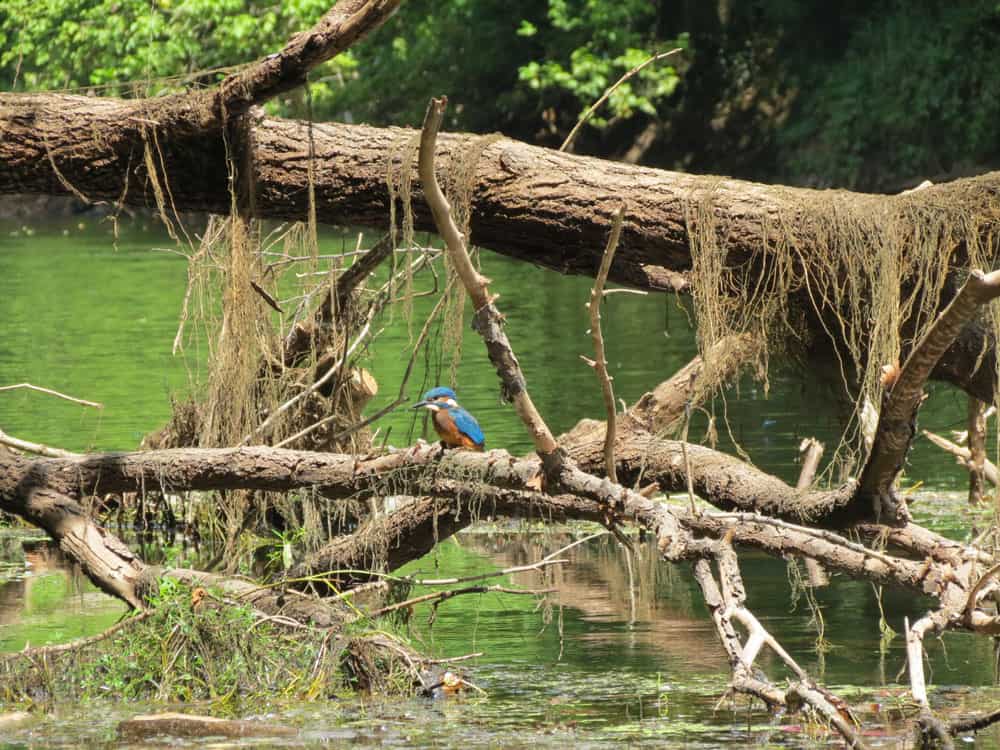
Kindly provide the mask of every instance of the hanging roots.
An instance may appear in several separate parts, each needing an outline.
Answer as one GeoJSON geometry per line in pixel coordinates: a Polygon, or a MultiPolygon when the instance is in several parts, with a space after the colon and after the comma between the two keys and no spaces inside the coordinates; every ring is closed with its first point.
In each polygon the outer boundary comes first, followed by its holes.
{"type": "MultiPolygon", "coordinates": [[[[1000,198],[972,185],[961,194],[950,193],[950,204],[930,203],[922,193],[891,197],[818,190],[804,207],[800,190],[784,204],[790,207],[767,213],[761,230],[762,246],[747,258],[730,258],[727,241],[732,230],[715,210],[714,195],[723,188],[721,178],[708,178],[686,208],[692,259],[693,293],[699,348],[704,356],[717,341],[734,334],[748,335],[759,345],[758,366],[765,384],[769,352],[777,348],[790,355],[802,351],[811,343],[803,337],[805,319],[818,320],[833,342],[843,342],[837,350],[841,381],[854,400],[854,412],[842,447],[860,448],[859,414],[865,403],[881,404],[881,367],[901,360],[912,343],[923,335],[968,268],[994,268],[999,232],[1000,198]]],[[[998,310],[994,304],[988,316],[997,332],[998,310]]],[[[769,189],[781,200],[781,188],[769,189]]]]}

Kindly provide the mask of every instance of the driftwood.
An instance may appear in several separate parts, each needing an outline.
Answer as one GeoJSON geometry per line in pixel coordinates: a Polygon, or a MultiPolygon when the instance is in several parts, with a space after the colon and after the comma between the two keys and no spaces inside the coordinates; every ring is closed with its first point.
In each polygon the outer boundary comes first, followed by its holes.
{"type": "MultiPolygon", "coordinates": [[[[930,441],[947,452],[955,456],[959,463],[973,471],[973,463],[971,451],[968,447],[961,446],[943,437],[927,430],[922,430],[922,434],[930,441]]],[[[1000,472],[992,461],[984,459],[982,466],[983,477],[995,486],[1000,485],[1000,472]]]]}
{"type": "MultiPolygon", "coordinates": [[[[142,453],[30,459],[9,452],[0,455],[4,481],[0,486],[0,506],[44,527],[101,587],[141,607],[141,580],[150,574],[142,563],[83,513],[77,500],[110,491],[244,489],[288,490],[310,488],[336,499],[385,493],[386,487],[429,498],[376,521],[384,524],[339,542],[347,552],[317,557],[293,572],[313,576],[322,569],[391,567],[420,554],[479,515],[532,515],[553,520],[577,519],[635,523],[655,533],[661,554],[674,561],[693,559],[707,602],[717,601],[704,562],[735,566],[728,544],[752,546],[776,555],[798,554],[820,562],[827,568],[880,583],[901,586],[937,597],[941,608],[908,630],[913,695],[926,704],[919,654],[925,632],[947,627],[961,627],[987,634],[1000,632],[998,619],[979,607],[979,598],[988,593],[979,553],[951,542],[950,547],[926,532],[902,527],[889,531],[914,550],[935,548],[938,555],[921,563],[868,548],[835,533],[801,526],[775,517],[802,519],[804,511],[826,511],[825,522],[845,524],[844,507],[872,505],[859,502],[856,484],[828,492],[796,490],[729,457],[704,448],[656,438],[643,425],[673,421],[677,417],[651,393],[641,399],[623,422],[615,452],[624,477],[632,475],[639,460],[662,489],[696,488],[698,494],[719,507],[766,512],[716,514],[675,510],[585,472],[588,465],[600,473],[604,449],[568,439],[566,454],[556,444],[541,458],[516,459],[499,450],[481,455],[423,446],[369,458],[257,448],[154,451],[142,453]],[[373,539],[390,532],[405,543],[373,557],[373,539]],[[546,494],[532,488],[539,475],[548,477],[546,494]]],[[[745,672],[763,642],[780,649],[743,609],[712,605],[718,628],[735,664],[733,688],[779,703],[805,702],[830,721],[852,742],[857,742],[850,727],[838,721],[832,700],[802,673],[785,693],[745,672]],[[749,628],[750,637],[742,646],[731,627],[733,616],[749,628]]],[[[494,356],[515,394],[527,394],[507,339],[493,339],[494,356]]],[[[201,573],[170,572],[193,582],[205,582],[201,573]]],[[[716,587],[735,587],[738,568],[716,587]]],[[[287,608],[288,594],[274,591],[282,609],[287,608]]],[[[931,729],[938,726],[926,710],[922,722],[931,729]]],[[[544,430],[537,430],[540,445],[546,446],[544,430]]],[[[909,398],[909,408],[915,409],[920,399],[909,398]]]]}

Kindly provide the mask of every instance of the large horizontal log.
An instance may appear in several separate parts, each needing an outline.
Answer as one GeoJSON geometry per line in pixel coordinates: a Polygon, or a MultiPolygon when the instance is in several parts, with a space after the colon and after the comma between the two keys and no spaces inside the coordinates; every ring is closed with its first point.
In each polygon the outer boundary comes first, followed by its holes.
{"type": "MultiPolygon", "coordinates": [[[[930,187],[913,194],[889,196],[793,188],[659,170],[559,152],[492,135],[441,134],[435,159],[440,171],[452,177],[471,164],[472,242],[565,273],[596,274],[613,215],[623,197],[629,204],[611,278],[646,288],[673,289],[675,278],[663,271],[690,271],[692,233],[700,228],[694,207],[710,198],[713,222],[724,229],[729,258],[735,262],[773,244],[777,225],[790,232],[804,258],[820,250],[810,228],[794,221],[814,216],[818,205],[862,213],[878,206],[888,221],[906,209],[907,223],[939,224],[942,215],[955,215],[955,227],[970,215],[981,222],[984,233],[996,233],[1000,171],[930,187]],[[924,215],[914,220],[913,205],[922,206],[924,215]]],[[[79,194],[88,198],[156,208],[155,183],[168,191],[169,204],[177,209],[227,213],[231,207],[222,134],[209,132],[195,137],[174,134],[159,127],[156,100],[132,101],[50,94],[0,94],[0,193],[79,194]],[[146,130],[123,127],[130,123],[146,124],[146,130]],[[146,168],[156,165],[155,181],[146,168]]],[[[416,134],[412,130],[329,123],[314,123],[316,219],[327,224],[386,227],[390,203],[386,177],[390,162],[398,169],[404,147],[416,134]]],[[[298,120],[258,118],[251,128],[251,152],[257,187],[255,211],[260,216],[303,221],[308,216],[309,124],[298,120]]],[[[414,179],[414,216],[417,228],[434,230],[430,214],[414,179]]]]}
{"type": "MultiPolygon", "coordinates": [[[[391,568],[427,549],[481,515],[521,516],[556,521],[579,519],[630,522],[653,533],[662,555],[675,560],[697,556],[705,545],[694,537],[730,537],[737,544],[755,547],[774,555],[804,554],[820,561],[832,570],[917,590],[952,601],[961,596],[952,589],[948,571],[953,569],[951,559],[913,562],[865,549],[830,532],[802,529],[754,514],[687,513],[653,500],[636,499],[615,510],[601,497],[567,494],[548,496],[531,488],[541,469],[538,459],[516,459],[499,450],[484,454],[455,451],[442,453],[436,446],[424,446],[364,460],[348,456],[266,448],[214,449],[184,449],[73,458],[31,459],[0,451],[0,510],[15,513],[47,530],[81,564],[102,588],[137,605],[136,587],[147,578],[149,569],[110,534],[94,524],[77,500],[91,491],[161,489],[228,488],[287,489],[315,486],[335,496],[396,492],[439,498],[431,502],[419,501],[412,513],[395,518],[397,538],[385,551],[391,568]],[[398,523],[409,517],[418,534],[398,523]]],[[[318,573],[335,566],[374,562],[354,542],[364,542],[364,536],[335,544],[297,569],[303,573],[318,573]]],[[[393,516],[389,516],[382,533],[392,531],[393,516]]],[[[735,505],[753,507],[751,495],[735,505]]],[[[705,457],[697,452],[690,457],[697,463],[705,457]]]]}
{"type": "MultiPolygon", "coordinates": [[[[623,197],[628,203],[620,244],[609,277],[613,281],[656,290],[674,290],[689,278],[696,235],[710,222],[726,252],[726,264],[733,267],[772,245],[780,235],[792,242],[803,264],[830,252],[820,230],[826,210],[843,217],[876,213],[888,224],[895,220],[916,238],[937,233],[942,226],[977,227],[983,240],[979,251],[993,252],[1000,221],[1000,172],[934,186],[907,195],[885,196],[792,188],[658,170],[558,152],[494,136],[447,134],[438,137],[436,163],[450,183],[466,172],[471,203],[471,241],[497,252],[570,274],[595,275],[613,215],[623,197]]],[[[1,94],[0,99],[0,193],[74,194],[88,200],[184,211],[228,212],[231,207],[225,141],[217,131],[188,135],[161,125],[157,100],[126,101],[78,96],[1,94]]],[[[309,179],[314,178],[317,220],[328,224],[386,227],[389,216],[388,171],[397,173],[416,131],[318,122],[311,129],[316,163],[310,171],[309,128],[305,121],[257,117],[248,129],[252,143],[244,144],[254,168],[254,210],[259,217],[298,220],[308,217],[309,179]]],[[[973,323],[943,357],[934,375],[956,383],[981,400],[992,401],[994,377],[992,341],[985,361],[978,361],[987,332],[973,323]]],[[[433,229],[432,218],[414,178],[412,203],[416,228],[433,229]]],[[[962,241],[948,250],[951,264],[963,265],[967,249],[962,241]]],[[[813,299],[832,299],[829,292],[812,287],[813,299]]],[[[858,252],[878,252],[875,242],[858,252]]]]}
{"type": "MultiPolygon", "coordinates": [[[[530,488],[543,471],[537,458],[517,459],[501,449],[483,453],[441,450],[435,443],[369,458],[348,455],[259,447],[208,449],[174,449],[140,452],[97,454],[75,458],[42,458],[34,460],[31,471],[45,475],[47,486],[71,497],[156,490],[165,492],[245,489],[284,492],[311,487],[329,497],[365,496],[393,494],[438,494],[441,481],[460,482],[521,490],[530,488]]],[[[685,491],[690,467],[695,494],[725,510],[736,509],[766,513],[795,520],[827,521],[851,501],[851,486],[830,491],[800,491],[728,454],[689,444],[685,461],[683,444],[637,431],[633,434],[620,433],[616,451],[620,474],[630,483],[641,475],[667,492],[685,491]]],[[[601,470],[600,446],[583,439],[570,445],[570,454],[586,469],[601,470]]],[[[591,486],[573,488],[583,496],[600,495],[600,480],[594,479],[591,486]]],[[[5,468],[5,458],[0,454],[0,470],[5,468]]]]}
{"type": "MultiPolygon", "coordinates": [[[[343,612],[338,604],[258,586],[248,581],[185,569],[166,569],[147,565],[116,536],[95,521],[80,501],[86,493],[81,484],[84,477],[92,487],[95,477],[90,473],[100,461],[69,459],[70,463],[62,465],[18,455],[0,447],[0,511],[14,514],[43,529],[101,590],[124,601],[133,608],[142,608],[149,594],[154,593],[156,578],[168,576],[192,585],[214,586],[269,615],[281,613],[321,627],[326,627],[343,621],[343,612]],[[68,477],[74,470],[78,473],[75,480],[68,477]]],[[[117,486],[135,489],[137,485],[118,475],[117,486]]],[[[140,471],[133,474],[140,488],[145,478],[140,471]]],[[[295,464],[285,466],[286,473],[292,473],[295,464]]],[[[121,470],[128,464],[114,462],[121,470]]]]}

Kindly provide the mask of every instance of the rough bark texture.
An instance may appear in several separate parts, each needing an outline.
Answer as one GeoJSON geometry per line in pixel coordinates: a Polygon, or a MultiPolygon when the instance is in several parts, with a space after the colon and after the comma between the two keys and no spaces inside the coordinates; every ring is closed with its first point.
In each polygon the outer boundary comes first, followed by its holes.
{"type": "Polygon", "coordinates": [[[967,434],[970,457],[969,464],[969,503],[978,504],[984,500],[984,487],[986,456],[986,420],[984,415],[986,407],[984,403],[973,397],[969,397],[968,404],[967,434]]]}
{"type": "MultiPolygon", "coordinates": [[[[564,272],[595,275],[620,197],[629,196],[629,214],[610,278],[648,288],[671,289],[671,284],[657,284],[656,269],[690,270],[690,230],[696,228],[686,210],[711,191],[718,220],[730,229],[726,242],[735,262],[768,245],[765,226],[780,213],[792,213],[812,202],[820,192],[719,178],[713,179],[562,153],[502,138],[485,147],[475,171],[472,228],[473,243],[564,272]]],[[[154,104],[58,95],[0,95],[0,124],[6,135],[0,145],[0,193],[69,193],[53,166],[79,191],[96,199],[117,200],[122,194],[129,154],[140,156],[146,143],[141,136],[112,150],[98,136],[120,130],[122,122],[137,118],[154,104]]],[[[399,162],[399,147],[414,135],[407,129],[321,123],[312,125],[316,149],[317,218],[324,223],[384,226],[389,215],[385,176],[390,157],[399,162]]],[[[302,219],[306,216],[308,175],[307,122],[266,118],[254,124],[258,213],[271,218],[302,219]]],[[[195,139],[159,134],[168,184],[185,187],[173,195],[177,208],[225,213],[229,210],[223,138],[207,134],[195,139]]],[[[988,208],[1000,187],[1000,172],[930,187],[918,194],[932,212],[957,203],[969,214],[988,208]]],[[[443,133],[437,141],[436,162],[443,173],[465,158],[481,136],[443,133]]],[[[156,206],[144,166],[136,160],[126,204],[156,206]]],[[[416,185],[415,220],[419,229],[433,229],[433,221],[416,185]]],[[[881,202],[891,212],[900,196],[856,195],[859,202],[881,202]]],[[[809,254],[809,237],[803,236],[799,247],[809,254]]]]}
{"type": "Polygon", "coordinates": [[[95,523],[79,503],[52,485],[48,466],[16,455],[0,447],[0,510],[16,514],[47,532],[50,536],[70,558],[78,562],[88,577],[102,590],[125,601],[133,607],[141,607],[141,600],[137,593],[137,584],[147,568],[118,538],[95,523]]]}
{"type": "MultiPolygon", "coordinates": [[[[0,448],[0,510],[17,515],[43,529],[101,590],[121,599],[134,608],[142,608],[158,577],[170,576],[194,585],[214,585],[268,614],[283,613],[321,627],[329,626],[343,621],[343,612],[333,604],[274,589],[260,587],[247,581],[182,569],[164,569],[148,566],[140,559],[116,536],[96,523],[79,501],[89,493],[84,486],[94,487],[96,481],[90,471],[100,472],[99,461],[72,460],[70,464],[59,466],[43,460],[25,458],[0,448]]],[[[134,490],[145,487],[143,471],[126,470],[131,478],[119,477],[116,485],[134,490]]],[[[110,463],[122,466],[117,457],[110,463]]],[[[247,474],[245,466],[235,471],[247,474]]],[[[176,465],[176,458],[167,462],[176,465]]]]}
{"type": "Polygon", "coordinates": [[[935,321],[910,355],[894,382],[888,384],[870,457],[859,479],[860,492],[877,503],[874,510],[876,520],[884,516],[889,521],[906,520],[907,511],[894,495],[893,486],[916,432],[916,414],[924,396],[924,386],[931,372],[943,355],[958,337],[961,330],[977,313],[981,306],[1000,295],[1000,271],[986,275],[974,269],[960,291],[935,321]]]}
{"type": "MultiPolygon", "coordinates": [[[[816,191],[681,174],[551,151],[507,139],[444,133],[437,141],[436,164],[444,174],[478,154],[472,186],[471,237],[475,244],[565,273],[595,275],[620,196],[629,197],[629,213],[609,279],[654,290],[676,290],[678,276],[691,270],[691,236],[699,227],[691,208],[711,194],[715,224],[725,227],[728,262],[736,265],[769,244],[777,216],[788,226],[823,194],[816,191]]],[[[88,200],[157,207],[157,187],[166,210],[228,212],[231,205],[227,182],[226,149],[221,133],[211,130],[188,136],[157,119],[164,106],[155,100],[134,102],[60,95],[5,95],[0,95],[0,193],[76,194],[88,200]]],[[[323,223],[384,227],[389,213],[386,177],[390,159],[399,167],[399,152],[414,132],[402,129],[332,124],[314,124],[316,218],[323,223]]],[[[309,158],[307,122],[261,118],[252,123],[255,214],[261,217],[302,220],[308,215],[309,158]]],[[[852,195],[859,208],[881,204],[888,218],[907,201],[921,201],[928,224],[945,213],[982,216],[982,232],[995,232],[995,212],[1000,172],[974,178],[933,186],[909,196],[852,195]]],[[[954,382],[982,400],[993,400],[993,347],[981,367],[976,367],[986,332],[981,325],[971,324],[942,357],[934,375],[954,382]]],[[[419,189],[415,185],[414,218],[418,229],[433,229],[433,222],[419,189]]],[[[794,238],[804,260],[821,249],[805,229],[794,238]]],[[[964,248],[954,249],[951,262],[961,265],[964,248]]]]}

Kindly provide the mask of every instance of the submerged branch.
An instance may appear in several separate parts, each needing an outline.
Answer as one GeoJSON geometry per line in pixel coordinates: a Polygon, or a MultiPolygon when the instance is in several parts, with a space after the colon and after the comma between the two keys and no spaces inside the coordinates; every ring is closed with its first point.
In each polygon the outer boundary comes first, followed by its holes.
{"type": "Polygon", "coordinates": [[[524,595],[537,596],[558,591],[554,588],[538,589],[518,589],[497,585],[476,585],[425,594],[413,598],[380,608],[369,613],[370,617],[377,618],[398,610],[408,608],[421,603],[432,602],[435,610],[440,603],[454,597],[467,594],[501,593],[515,595],[524,595]]]}

